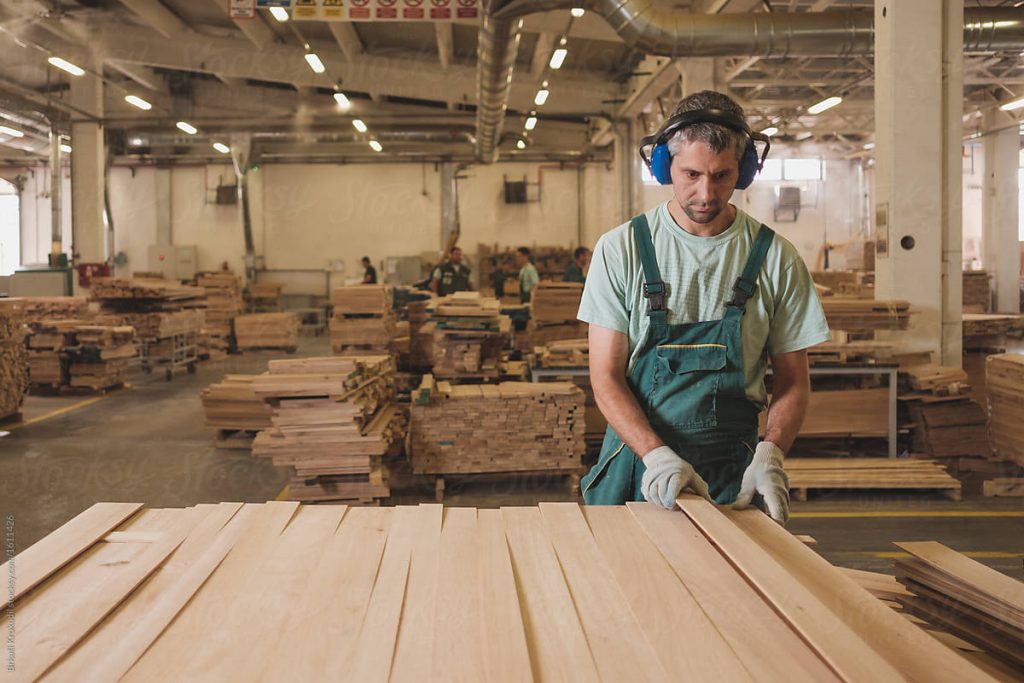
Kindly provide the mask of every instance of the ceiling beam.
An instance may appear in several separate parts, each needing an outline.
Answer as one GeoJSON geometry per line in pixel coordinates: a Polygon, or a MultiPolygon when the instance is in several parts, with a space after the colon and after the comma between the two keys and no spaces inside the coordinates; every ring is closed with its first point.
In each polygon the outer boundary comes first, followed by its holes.
{"type": "Polygon", "coordinates": [[[114,70],[120,73],[138,84],[151,91],[162,94],[168,94],[167,84],[163,77],[152,69],[142,65],[128,63],[115,60],[109,60],[105,63],[114,70]]]}
{"type": "Polygon", "coordinates": [[[806,11],[811,12],[821,12],[825,10],[833,4],[834,0],[818,0],[806,11]]]}
{"type": "Polygon", "coordinates": [[[453,63],[454,59],[453,48],[453,28],[451,23],[438,21],[434,23],[434,27],[439,59],[442,68],[447,68],[453,63]]]}
{"type": "Polygon", "coordinates": [[[354,27],[351,22],[328,22],[329,28],[335,40],[349,62],[355,62],[364,51],[364,47],[354,27]]]}
{"type": "Polygon", "coordinates": [[[230,12],[229,3],[222,0],[208,0],[217,5],[223,12],[241,31],[252,43],[258,47],[263,47],[273,42],[275,38],[275,33],[264,23],[261,11],[256,13],[251,19],[240,19],[231,17],[230,12]]]}
{"type": "Polygon", "coordinates": [[[538,35],[531,61],[530,73],[535,79],[539,79],[547,66],[556,42],[559,36],[553,33],[543,32],[538,35]]]}
{"type": "Polygon", "coordinates": [[[170,38],[192,32],[190,27],[158,0],[120,0],[120,2],[133,12],[146,23],[166,38],[170,38]]]}

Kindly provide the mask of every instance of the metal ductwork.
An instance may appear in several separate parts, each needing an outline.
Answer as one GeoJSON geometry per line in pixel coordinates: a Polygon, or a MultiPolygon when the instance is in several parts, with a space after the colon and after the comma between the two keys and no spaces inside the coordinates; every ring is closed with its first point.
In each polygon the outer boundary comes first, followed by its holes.
{"type": "MultiPolygon", "coordinates": [[[[483,69],[484,64],[494,65],[498,57],[507,59],[510,69],[515,57],[514,46],[510,58],[507,50],[500,54],[493,36],[484,32],[487,24],[509,27],[521,17],[537,12],[583,7],[600,14],[629,46],[646,54],[673,58],[758,56],[763,57],[868,55],[874,52],[874,13],[861,11],[698,15],[680,12],[656,0],[512,0],[499,9],[489,7],[484,16],[479,46],[477,132],[479,161],[489,163],[496,160],[496,150],[486,149],[479,141],[496,139],[503,122],[511,80],[509,72],[493,68],[483,69]]],[[[968,52],[1019,50],[1024,46],[1024,10],[1013,8],[967,8],[964,13],[964,49],[968,52]]]]}
{"type": "Polygon", "coordinates": [[[491,163],[497,160],[500,131],[503,125],[512,76],[520,38],[521,20],[517,18],[501,19],[492,14],[496,0],[492,0],[485,9],[479,33],[477,75],[478,106],[476,113],[476,145],[475,156],[480,162],[491,163]]]}

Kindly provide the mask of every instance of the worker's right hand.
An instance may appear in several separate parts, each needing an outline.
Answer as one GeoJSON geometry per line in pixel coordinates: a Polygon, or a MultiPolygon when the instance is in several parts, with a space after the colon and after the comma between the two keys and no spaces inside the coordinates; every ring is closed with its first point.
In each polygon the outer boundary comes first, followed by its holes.
{"type": "Polygon", "coordinates": [[[681,491],[688,489],[710,501],[708,486],[692,466],[667,446],[661,446],[647,453],[642,459],[646,469],[641,480],[641,492],[647,501],[668,509],[674,509],[676,499],[681,491]]]}

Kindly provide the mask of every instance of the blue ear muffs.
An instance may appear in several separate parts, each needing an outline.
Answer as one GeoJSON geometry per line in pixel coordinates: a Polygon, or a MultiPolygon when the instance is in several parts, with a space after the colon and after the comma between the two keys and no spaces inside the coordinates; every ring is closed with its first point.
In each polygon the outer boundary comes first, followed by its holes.
{"type": "Polygon", "coordinates": [[[667,120],[658,132],[641,140],[640,154],[655,179],[662,185],[671,185],[671,155],[668,149],[668,141],[680,128],[698,123],[713,123],[730,128],[747,136],[747,142],[740,164],[736,189],[745,189],[751,185],[756,175],[761,169],[770,148],[770,139],[761,133],[753,133],[743,119],[725,111],[713,109],[688,111],[667,120]],[[764,151],[759,155],[756,148],[755,141],[764,143],[764,151]],[[653,146],[650,157],[646,155],[645,148],[653,146]]]}

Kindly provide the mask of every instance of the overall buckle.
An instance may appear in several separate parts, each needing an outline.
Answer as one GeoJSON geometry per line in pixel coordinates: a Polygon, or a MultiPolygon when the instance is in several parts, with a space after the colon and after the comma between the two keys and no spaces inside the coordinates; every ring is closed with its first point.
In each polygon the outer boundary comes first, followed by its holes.
{"type": "Polygon", "coordinates": [[[648,299],[650,306],[650,313],[657,311],[666,311],[666,290],[664,282],[655,282],[649,283],[645,282],[643,285],[643,296],[648,299]]]}
{"type": "Polygon", "coordinates": [[[743,309],[748,300],[753,296],[757,289],[757,284],[740,276],[736,280],[733,286],[733,294],[732,298],[726,305],[743,309]]]}

